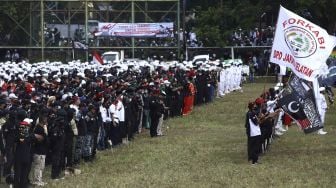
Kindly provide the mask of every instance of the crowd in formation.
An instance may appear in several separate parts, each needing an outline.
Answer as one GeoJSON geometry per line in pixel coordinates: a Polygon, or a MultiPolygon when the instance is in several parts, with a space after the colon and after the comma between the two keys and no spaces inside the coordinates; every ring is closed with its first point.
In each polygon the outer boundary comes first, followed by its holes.
{"type": "Polygon", "coordinates": [[[27,187],[29,183],[41,186],[46,185],[41,178],[46,164],[51,164],[51,178],[56,180],[62,178],[63,174],[80,173],[80,163],[94,161],[98,150],[105,150],[126,144],[145,129],[150,129],[150,137],[163,136],[162,125],[165,118],[187,115],[192,112],[193,106],[211,102],[217,96],[221,96],[229,92],[240,89],[242,63],[237,61],[223,63],[218,61],[210,62],[154,62],[140,61],[132,62],[115,63],[108,65],[100,65],[87,63],[71,62],[67,64],[46,62],[30,64],[24,62],[18,63],[7,62],[0,65],[0,86],[1,90],[0,101],[0,123],[1,127],[0,149],[4,164],[3,175],[8,183],[12,184],[16,187],[27,187]],[[224,80],[230,80],[227,84],[224,80]]]}
{"type": "MultiPolygon", "coordinates": [[[[259,155],[268,151],[270,145],[274,138],[278,137],[282,135],[287,131],[289,126],[291,126],[294,121],[292,117],[286,113],[285,114],[284,110],[277,104],[281,93],[282,88],[288,83],[278,83],[275,87],[269,88],[269,90],[263,93],[254,101],[250,101],[248,104],[248,111],[246,114],[245,124],[246,132],[248,143],[247,142],[248,154],[248,161],[251,161],[253,166],[254,165],[258,164],[259,155]]],[[[323,125],[325,121],[325,116],[327,109],[327,102],[325,97],[326,93],[325,94],[326,87],[320,87],[319,92],[316,97],[317,108],[323,125]]],[[[323,129],[319,129],[316,134],[323,135],[328,134],[323,129]]],[[[334,100],[328,100],[332,104],[334,100]]]]}
{"type": "Polygon", "coordinates": [[[242,91],[241,84],[241,80],[246,80],[246,76],[250,75],[249,66],[240,66],[242,63],[239,59],[235,62],[228,61],[226,64],[223,65],[223,69],[220,70],[219,75],[218,90],[218,94],[219,96],[223,96],[233,91],[239,90],[242,91]],[[237,66],[231,66],[232,63],[239,66],[237,66]]]}

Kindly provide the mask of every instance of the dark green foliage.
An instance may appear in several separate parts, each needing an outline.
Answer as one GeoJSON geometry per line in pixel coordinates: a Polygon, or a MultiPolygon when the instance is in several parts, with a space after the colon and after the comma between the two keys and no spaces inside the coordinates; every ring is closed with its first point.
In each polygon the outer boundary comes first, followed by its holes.
{"type": "Polygon", "coordinates": [[[196,10],[196,23],[194,26],[199,38],[207,43],[206,46],[221,46],[227,44],[227,40],[230,35],[235,29],[240,28],[247,30],[252,29],[256,27],[260,28],[260,20],[263,27],[266,26],[273,26],[275,25],[280,5],[304,17],[326,29],[327,29],[330,34],[334,33],[336,29],[336,0],[298,0],[294,1],[290,0],[224,0],[218,1],[196,0],[191,2],[187,7],[191,10],[196,10]],[[260,17],[265,11],[266,15],[261,20],[260,17]]]}

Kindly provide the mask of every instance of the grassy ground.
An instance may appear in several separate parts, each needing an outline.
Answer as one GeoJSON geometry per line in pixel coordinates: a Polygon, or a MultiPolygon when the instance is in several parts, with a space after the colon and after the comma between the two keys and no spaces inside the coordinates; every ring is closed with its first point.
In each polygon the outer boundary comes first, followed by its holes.
{"type": "Polygon", "coordinates": [[[93,163],[82,164],[82,175],[67,177],[63,180],[52,182],[48,179],[48,187],[56,187],[69,188],[78,187],[82,188],[123,187],[332,187],[336,185],[335,179],[336,175],[334,171],[336,164],[334,160],[336,155],[335,116],[335,108],[331,107],[326,117],[326,130],[328,134],[324,136],[313,134],[306,135],[295,126],[290,127],[287,133],[273,143],[269,152],[261,157],[261,165],[253,166],[247,162],[246,145],[246,139],[244,127],[244,121],[247,101],[254,99],[264,88],[263,84],[249,84],[244,87],[244,93],[233,93],[208,105],[196,108],[190,116],[181,118],[171,119],[165,122],[165,126],[169,127],[166,131],[166,136],[158,138],[150,138],[148,132],[140,135],[130,145],[108,151],[98,153],[98,159],[93,163]]]}

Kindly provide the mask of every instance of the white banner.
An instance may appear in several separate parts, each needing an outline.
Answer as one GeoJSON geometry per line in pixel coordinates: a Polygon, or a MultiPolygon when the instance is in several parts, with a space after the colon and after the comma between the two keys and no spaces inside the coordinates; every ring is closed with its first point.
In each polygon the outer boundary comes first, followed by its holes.
{"type": "Polygon", "coordinates": [[[109,36],[130,37],[158,37],[156,38],[163,37],[174,37],[174,27],[173,22],[165,23],[167,22],[163,23],[99,23],[98,28],[99,26],[99,32],[96,33],[96,36],[109,36]]]}
{"type": "Polygon", "coordinates": [[[295,74],[301,78],[311,81],[319,74],[320,67],[324,64],[331,53],[336,43],[335,37],[329,35],[326,30],[282,7],[280,7],[279,15],[277,25],[270,61],[273,63],[288,67],[289,67],[293,70],[295,74]]]}

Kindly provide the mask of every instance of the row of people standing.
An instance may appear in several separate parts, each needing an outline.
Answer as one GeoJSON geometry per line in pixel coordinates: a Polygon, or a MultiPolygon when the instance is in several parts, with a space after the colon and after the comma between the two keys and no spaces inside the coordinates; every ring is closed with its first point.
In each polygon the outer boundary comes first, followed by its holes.
{"type": "Polygon", "coordinates": [[[241,63],[236,63],[234,64],[223,64],[223,67],[219,73],[218,92],[218,96],[222,97],[223,96],[233,91],[240,90],[241,90],[241,86],[242,78],[243,68],[241,63]]]}
{"type": "Polygon", "coordinates": [[[155,71],[150,71],[148,67],[142,67],[141,71],[130,68],[125,72],[118,74],[117,67],[113,67],[98,71],[86,69],[83,74],[75,70],[62,70],[45,73],[39,72],[34,74],[16,73],[12,76],[2,76],[0,103],[1,134],[5,142],[0,143],[1,154],[6,158],[3,174],[9,183],[13,183],[15,187],[27,187],[29,182],[41,186],[45,185],[42,179],[45,164],[51,164],[51,178],[56,180],[63,178],[63,174],[80,173],[80,163],[92,161],[96,158],[97,150],[104,150],[126,144],[134,139],[136,134],[141,133],[146,128],[150,129],[150,136],[155,137],[163,135],[163,119],[191,114],[194,104],[199,105],[213,101],[217,84],[217,71],[204,69],[197,67],[193,69],[182,69],[178,67],[170,67],[168,71],[158,67],[155,71]],[[28,179],[30,171],[32,174],[32,180],[28,179]]]}

